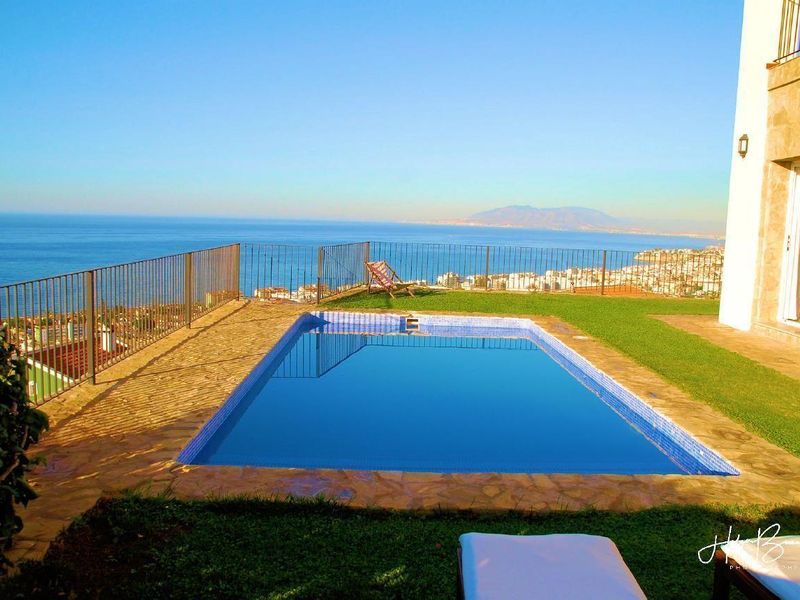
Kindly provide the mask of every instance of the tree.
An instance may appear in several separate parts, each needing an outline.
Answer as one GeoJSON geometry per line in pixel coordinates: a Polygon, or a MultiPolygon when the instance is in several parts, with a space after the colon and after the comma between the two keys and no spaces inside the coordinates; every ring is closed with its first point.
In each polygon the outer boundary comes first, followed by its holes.
{"type": "Polygon", "coordinates": [[[4,327],[0,327],[0,572],[4,572],[11,564],[6,555],[12,544],[13,537],[23,529],[22,519],[16,514],[16,504],[26,505],[38,496],[26,481],[26,475],[40,459],[28,457],[27,452],[31,445],[38,442],[42,433],[49,427],[46,414],[34,407],[27,394],[27,363],[17,352],[15,347],[8,341],[4,327]]]}

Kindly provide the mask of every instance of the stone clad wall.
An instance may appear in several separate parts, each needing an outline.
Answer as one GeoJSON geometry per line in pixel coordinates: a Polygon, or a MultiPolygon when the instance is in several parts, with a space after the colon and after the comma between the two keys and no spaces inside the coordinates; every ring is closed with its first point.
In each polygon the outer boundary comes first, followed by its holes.
{"type": "MultiPolygon", "coordinates": [[[[779,318],[779,300],[785,251],[788,201],[790,192],[792,163],[800,162],[800,58],[772,67],[769,72],[769,82],[768,131],[766,143],[766,156],[759,237],[759,263],[757,267],[756,293],[754,315],[756,324],[800,336],[800,329],[781,322],[779,318]]],[[[800,343],[800,337],[792,341],[800,343]]]]}
{"type": "Polygon", "coordinates": [[[770,69],[768,86],[769,92],[768,125],[767,150],[766,155],[768,161],[782,161],[800,158],[800,58],[776,66],[770,69]]]}
{"type": "Polygon", "coordinates": [[[765,166],[764,193],[761,211],[759,264],[757,266],[757,277],[754,322],[784,328],[778,319],[778,305],[781,286],[782,269],[785,252],[785,238],[790,176],[790,169],[779,163],[767,162],[765,166]]]}

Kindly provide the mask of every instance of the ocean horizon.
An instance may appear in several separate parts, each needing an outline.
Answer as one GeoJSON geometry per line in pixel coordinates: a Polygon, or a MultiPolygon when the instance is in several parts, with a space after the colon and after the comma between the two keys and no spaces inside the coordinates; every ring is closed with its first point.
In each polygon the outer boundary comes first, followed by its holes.
{"type": "Polygon", "coordinates": [[[669,249],[698,249],[713,245],[723,245],[725,240],[690,236],[582,231],[539,230],[508,227],[426,223],[246,218],[4,213],[0,218],[0,285],[30,280],[49,276],[239,242],[282,244],[301,246],[313,246],[362,241],[421,242],[469,245],[513,246],[539,248],[642,251],[656,248],[669,249]]]}

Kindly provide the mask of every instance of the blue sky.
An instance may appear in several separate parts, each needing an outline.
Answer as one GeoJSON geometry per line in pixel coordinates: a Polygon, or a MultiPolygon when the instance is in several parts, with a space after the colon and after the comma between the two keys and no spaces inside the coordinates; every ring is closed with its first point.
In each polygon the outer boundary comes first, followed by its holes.
{"type": "Polygon", "coordinates": [[[463,217],[476,211],[510,204],[589,206],[622,216],[723,220],[726,205],[742,1],[547,0],[518,2],[142,2],[0,2],[0,211],[79,212],[421,220],[463,217]]]}

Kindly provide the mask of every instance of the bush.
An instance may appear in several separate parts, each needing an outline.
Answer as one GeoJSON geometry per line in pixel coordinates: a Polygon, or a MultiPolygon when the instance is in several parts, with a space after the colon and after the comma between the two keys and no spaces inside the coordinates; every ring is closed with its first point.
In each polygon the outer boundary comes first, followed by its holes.
{"type": "Polygon", "coordinates": [[[0,572],[4,572],[11,563],[5,554],[12,544],[13,536],[19,533],[23,526],[22,520],[16,513],[16,504],[27,506],[28,502],[38,496],[25,480],[26,474],[39,460],[29,458],[26,453],[31,444],[38,442],[41,434],[48,426],[48,420],[45,414],[34,407],[29,399],[26,391],[27,381],[27,365],[25,360],[19,357],[15,347],[7,341],[4,328],[0,328],[0,572]]]}

